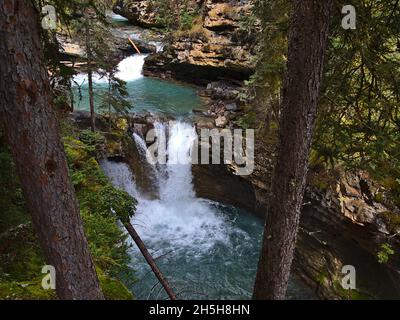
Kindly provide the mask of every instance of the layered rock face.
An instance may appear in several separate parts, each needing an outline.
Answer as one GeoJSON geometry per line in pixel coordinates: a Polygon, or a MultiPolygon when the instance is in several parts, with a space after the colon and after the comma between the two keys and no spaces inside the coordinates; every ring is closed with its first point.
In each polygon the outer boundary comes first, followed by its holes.
{"type": "MultiPolygon", "coordinates": [[[[337,176],[330,172],[323,173],[313,169],[310,173],[302,214],[293,267],[293,272],[303,280],[321,299],[396,299],[400,298],[400,224],[396,222],[400,215],[398,211],[393,211],[375,199],[380,190],[370,179],[357,172],[337,171],[337,176]],[[355,270],[356,290],[346,291],[342,286],[342,281],[346,273],[342,272],[344,266],[354,266],[355,270]],[[382,244],[389,244],[394,250],[386,262],[379,261],[378,256],[382,244]]],[[[239,177],[231,173],[235,169],[230,167],[197,166],[193,168],[195,188],[198,196],[208,198],[241,207],[265,217],[270,183],[274,163],[273,159],[274,149],[264,145],[265,151],[258,146],[254,173],[250,176],[239,177]]]]}
{"type": "Polygon", "coordinates": [[[168,50],[167,54],[171,68],[177,75],[186,79],[190,78],[199,83],[201,79],[211,80],[225,78],[231,78],[241,80],[247,79],[253,72],[254,67],[252,63],[252,44],[250,41],[251,36],[244,31],[241,27],[241,20],[248,15],[251,5],[249,1],[239,2],[221,2],[214,0],[207,0],[204,6],[204,18],[202,26],[188,32],[178,33],[168,50]]]}
{"type": "Polygon", "coordinates": [[[113,11],[117,14],[123,16],[129,20],[132,24],[144,27],[163,27],[163,25],[159,19],[157,13],[154,9],[153,5],[153,1],[149,0],[119,0],[114,4],[113,11]]]}
{"type": "MultiPolygon", "coordinates": [[[[196,7],[192,10],[198,13],[189,30],[182,30],[174,32],[170,38],[163,53],[149,57],[146,61],[145,74],[150,75],[157,75],[163,73],[176,78],[200,84],[204,84],[214,80],[224,79],[245,80],[254,72],[255,31],[258,27],[256,21],[250,28],[244,27],[244,22],[249,15],[252,7],[252,0],[235,1],[206,0],[204,1],[195,1],[189,5],[196,7]]],[[[151,11],[150,1],[119,1],[113,11],[128,18],[132,23],[144,26],[157,26],[157,12],[151,11]]]]}

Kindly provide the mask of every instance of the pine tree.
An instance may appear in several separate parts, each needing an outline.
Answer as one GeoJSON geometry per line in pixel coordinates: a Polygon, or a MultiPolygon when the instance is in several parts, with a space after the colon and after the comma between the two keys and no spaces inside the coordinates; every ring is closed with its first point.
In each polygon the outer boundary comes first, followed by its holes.
{"type": "Polygon", "coordinates": [[[254,299],[285,299],[299,224],[308,167],[308,162],[311,149],[312,138],[323,71],[325,49],[328,36],[328,29],[333,8],[333,0],[318,1],[310,0],[293,0],[289,32],[289,39],[287,71],[282,94],[283,98],[281,115],[278,154],[272,184],[271,195],[268,206],[266,223],[264,230],[263,243],[254,291],[254,299]]]}
{"type": "Polygon", "coordinates": [[[0,122],[4,129],[4,135],[12,153],[30,214],[47,262],[56,268],[56,290],[60,299],[104,299],[84,233],[79,209],[72,184],[68,175],[68,168],[63,146],[60,139],[48,74],[44,62],[43,48],[40,36],[39,17],[31,1],[21,0],[0,1],[0,57],[3,63],[0,64],[0,100],[0,122]]]}
{"type": "Polygon", "coordinates": [[[108,88],[101,93],[100,92],[100,97],[101,103],[99,109],[108,117],[109,123],[109,131],[111,132],[113,120],[113,115],[119,116],[128,114],[131,109],[132,109],[132,105],[127,99],[129,95],[126,88],[126,82],[116,77],[117,67],[112,67],[107,72],[106,76],[108,80],[108,88]]]}

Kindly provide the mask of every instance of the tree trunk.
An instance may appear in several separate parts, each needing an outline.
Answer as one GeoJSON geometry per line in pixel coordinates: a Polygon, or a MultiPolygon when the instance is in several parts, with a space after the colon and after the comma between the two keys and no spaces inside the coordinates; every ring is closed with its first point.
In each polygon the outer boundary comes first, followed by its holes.
{"type": "Polygon", "coordinates": [[[103,297],[84,233],[78,206],[72,185],[69,178],[66,159],[58,130],[58,125],[54,110],[48,75],[44,65],[43,49],[40,38],[39,16],[31,1],[21,0],[2,0],[0,4],[0,114],[0,120],[4,128],[6,140],[13,155],[26,201],[47,262],[56,268],[56,290],[60,299],[103,299],[103,297]]]}
{"type": "Polygon", "coordinates": [[[264,231],[263,243],[254,291],[254,299],[285,299],[297,235],[303,198],[306,182],[306,178],[321,81],[323,73],[323,64],[330,19],[333,9],[333,0],[316,1],[312,0],[293,0],[289,37],[287,72],[283,88],[282,112],[280,122],[279,146],[276,165],[272,182],[271,194],[264,231]]]}
{"type": "Polygon", "coordinates": [[[92,53],[90,41],[90,28],[89,24],[90,22],[90,18],[87,13],[86,22],[85,20],[86,25],[85,29],[86,37],[86,43],[87,65],[88,83],[89,103],[90,107],[91,125],[91,129],[94,133],[96,129],[95,118],[94,98],[93,87],[93,82],[92,57],[92,53]]]}
{"type": "Polygon", "coordinates": [[[110,101],[111,97],[111,74],[109,74],[108,85],[108,104],[109,122],[109,132],[111,135],[112,124],[111,105],[110,101]]]}

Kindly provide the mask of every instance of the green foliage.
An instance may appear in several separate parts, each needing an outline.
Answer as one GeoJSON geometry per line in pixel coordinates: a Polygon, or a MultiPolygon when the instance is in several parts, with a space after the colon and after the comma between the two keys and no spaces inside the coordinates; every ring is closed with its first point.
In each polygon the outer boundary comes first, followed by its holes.
{"type": "Polygon", "coordinates": [[[200,17],[201,15],[200,9],[196,7],[194,8],[190,6],[194,3],[189,0],[149,0],[148,12],[156,12],[156,24],[162,28],[166,28],[167,32],[175,30],[190,30],[192,27],[200,17]]]}
{"type": "MultiPolygon", "coordinates": [[[[340,26],[339,16],[334,20],[327,57],[325,79],[318,119],[314,147],[321,155],[332,162],[340,162],[349,167],[366,169],[373,174],[376,179],[383,181],[388,178],[400,178],[400,86],[400,54],[397,47],[398,36],[400,29],[398,22],[400,18],[400,11],[395,9],[395,1],[375,1],[371,3],[361,0],[353,3],[357,8],[357,29],[350,32],[343,30],[340,26]]],[[[400,185],[396,183],[391,186],[393,199],[399,196],[400,185]]]]}
{"type": "Polygon", "coordinates": [[[385,243],[380,246],[380,250],[377,252],[377,256],[378,262],[382,264],[386,264],[389,260],[391,255],[394,255],[395,253],[391,245],[387,243],[385,243]]]}
{"type": "Polygon", "coordinates": [[[329,271],[325,269],[321,271],[320,272],[317,276],[315,280],[316,280],[316,282],[320,285],[325,285],[325,283],[328,279],[329,281],[329,271]]]}
{"type": "Polygon", "coordinates": [[[170,0],[150,0],[149,3],[148,11],[157,13],[156,18],[156,24],[163,28],[168,28],[172,26],[173,22],[173,15],[171,10],[172,8],[172,1],[170,0]]]}
{"type": "Polygon", "coordinates": [[[105,141],[105,137],[98,132],[94,133],[86,129],[80,133],[79,140],[72,137],[63,138],[70,169],[72,179],[80,205],[86,234],[96,264],[104,270],[112,271],[114,273],[118,271],[129,262],[129,257],[127,253],[126,237],[117,225],[118,219],[125,221],[132,217],[136,208],[136,200],[134,199],[124,191],[115,188],[104,174],[95,158],[95,153],[105,141]]]}
{"type": "Polygon", "coordinates": [[[90,130],[82,130],[79,134],[79,140],[84,144],[88,151],[90,151],[92,155],[94,151],[98,150],[100,146],[106,142],[104,135],[98,132],[93,132],[90,130]]]}
{"type": "Polygon", "coordinates": [[[282,82],[282,80],[286,65],[287,42],[289,2],[286,0],[268,0],[264,1],[258,0],[255,4],[253,15],[258,17],[261,21],[262,31],[259,35],[260,49],[261,54],[258,56],[258,60],[256,72],[250,82],[258,88],[258,96],[263,95],[267,95],[268,99],[272,101],[279,98],[282,82]]]}
{"type": "Polygon", "coordinates": [[[116,218],[110,215],[107,216],[101,213],[90,213],[86,210],[82,210],[82,214],[85,230],[85,234],[89,242],[89,246],[96,265],[103,270],[115,274],[123,269],[125,265],[129,262],[129,257],[127,254],[128,246],[126,243],[126,236],[121,233],[121,229],[117,225],[116,218]]]}
{"type": "Polygon", "coordinates": [[[114,278],[108,277],[104,275],[100,274],[99,277],[100,285],[103,292],[107,300],[133,300],[133,296],[131,292],[122,284],[122,282],[114,278]]]}
{"type": "Polygon", "coordinates": [[[188,3],[185,3],[185,6],[181,8],[180,15],[180,24],[179,29],[184,31],[192,29],[193,27],[199,25],[197,24],[202,24],[202,21],[201,10],[200,10],[196,8],[188,8],[188,3]]]}
{"type": "Polygon", "coordinates": [[[135,199],[133,198],[127,193],[108,184],[103,189],[100,193],[102,202],[100,204],[104,209],[115,214],[122,222],[128,222],[135,212],[137,203],[135,199]]]}
{"type": "Polygon", "coordinates": [[[248,112],[243,116],[239,118],[236,122],[237,125],[242,128],[245,129],[255,128],[256,127],[257,119],[257,113],[255,112],[248,112]]]}
{"type": "Polygon", "coordinates": [[[109,130],[111,131],[112,124],[113,118],[124,115],[128,114],[132,108],[132,104],[128,99],[129,95],[126,86],[126,82],[119,79],[115,76],[116,72],[116,67],[110,69],[107,73],[108,83],[108,90],[103,90],[100,94],[101,103],[99,108],[109,119],[109,130]]]}
{"type": "Polygon", "coordinates": [[[16,282],[11,280],[4,279],[0,277],[0,299],[5,300],[52,300],[56,299],[55,291],[49,290],[44,290],[41,285],[42,278],[39,278],[29,281],[16,282]]]}
{"type": "MultiPolygon", "coordinates": [[[[95,156],[106,140],[102,134],[86,130],[80,131],[68,124],[62,123],[63,132],[67,135],[63,139],[70,172],[80,206],[85,232],[94,261],[97,267],[102,288],[108,299],[132,299],[132,295],[116,277],[122,273],[130,282],[134,278],[133,271],[129,266],[130,261],[128,239],[119,226],[119,219],[127,220],[135,213],[136,201],[124,191],[114,188],[101,169],[95,156]]],[[[1,213],[0,224],[0,299],[56,299],[53,291],[46,291],[41,288],[41,269],[45,263],[38,241],[31,227],[12,160],[10,155],[1,142],[0,136],[0,208],[1,213]]]]}
{"type": "Polygon", "coordinates": [[[399,232],[400,228],[400,215],[390,211],[385,211],[387,212],[382,213],[382,216],[388,226],[389,232],[394,233],[395,233],[399,232]]]}
{"type": "MultiPolygon", "coordinates": [[[[357,30],[344,30],[341,26],[342,15],[338,9],[332,22],[331,31],[325,66],[325,73],[313,146],[317,158],[332,166],[339,164],[345,168],[354,168],[367,170],[372,174],[373,178],[383,184],[389,191],[394,204],[400,207],[400,85],[400,41],[399,37],[400,27],[400,11],[396,0],[383,0],[373,1],[357,0],[353,4],[357,9],[357,30]]],[[[263,31],[260,33],[261,47],[257,71],[249,83],[253,91],[256,104],[262,107],[263,113],[270,114],[266,118],[276,117],[279,113],[282,82],[285,69],[287,50],[287,34],[290,2],[286,0],[264,1],[256,1],[255,11],[261,21],[263,31]]]]}
{"type": "Polygon", "coordinates": [[[1,134],[0,132],[0,213],[0,234],[10,228],[10,227],[29,222],[27,218],[26,213],[25,203],[19,181],[15,171],[15,167],[10,153],[2,141],[1,134]]]}
{"type": "Polygon", "coordinates": [[[347,290],[343,288],[340,281],[334,281],[334,288],[341,298],[345,300],[369,300],[373,299],[373,297],[366,293],[362,292],[361,291],[357,289],[351,290],[352,289],[347,290]]]}
{"type": "Polygon", "coordinates": [[[12,281],[20,282],[37,277],[40,272],[42,267],[45,263],[42,257],[41,248],[29,222],[23,225],[14,226],[2,234],[0,238],[1,242],[0,249],[0,274],[12,281]]]}
{"type": "Polygon", "coordinates": [[[187,12],[183,12],[181,15],[181,29],[183,30],[187,30],[191,29],[193,22],[196,16],[191,13],[187,12]]]}

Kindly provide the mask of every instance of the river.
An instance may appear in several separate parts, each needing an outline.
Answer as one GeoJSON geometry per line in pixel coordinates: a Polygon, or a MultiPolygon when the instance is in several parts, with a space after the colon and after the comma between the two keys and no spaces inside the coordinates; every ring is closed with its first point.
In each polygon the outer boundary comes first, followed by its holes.
{"type": "MultiPolygon", "coordinates": [[[[192,181],[192,169],[190,164],[176,164],[175,157],[179,159],[190,158],[192,143],[196,133],[192,125],[184,122],[177,122],[173,125],[168,141],[168,161],[166,165],[151,167],[149,174],[159,191],[157,199],[153,199],[137,190],[135,176],[126,164],[106,160],[102,162],[103,169],[115,185],[127,191],[138,200],[137,212],[132,222],[154,257],[159,257],[157,261],[163,272],[168,278],[181,299],[250,299],[260,250],[263,227],[262,222],[255,215],[236,208],[196,197],[192,181]]],[[[131,289],[138,299],[166,299],[165,294],[136,247],[132,246],[132,267],[135,271],[139,280],[131,289]]],[[[298,279],[292,279],[288,292],[288,299],[312,299],[313,295],[298,279]]],[[[138,149],[144,148],[145,142],[138,136],[134,136],[138,149]]]]}
{"type": "MultiPolygon", "coordinates": [[[[191,114],[193,109],[198,109],[202,107],[202,100],[197,94],[196,90],[193,86],[185,85],[165,80],[146,77],[142,75],[143,66],[147,55],[141,55],[137,54],[126,58],[119,63],[117,77],[126,82],[129,95],[127,99],[133,106],[132,112],[139,113],[148,112],[166,114],[177,116],[186,116],[191,114]]],[[[89,110],[88,85],[87,76],[84,74],[78,74],[74,79],[74,105],[76,110],[89,110]],[[80,96],[77,84],[81,87],[80,96]]],[[[100,101],[99,94],[108,88],[107,78],[101,78],[97,73],[94,75],[95,105],[100,105],[100,101]]]]}
{"type": "MultiPolygon", "coordinates": [[[[263,222],[251,213],[229,206],[196,197],[192,181],[192,169],[190,164],[183,165],[169,164],[150,168],[149,176],[153,177],[154,188],[158,190],[158,197],[154,199],[138,191],[134,175],[126,164],[104,160],[101,164],[104,171],[115,185],[125,190],[138,200],[137,212],[132,221],[146,245],[169,280],[181,299],[251,299],[261,243],[263,222]]],[[[191,114],[193,109],[201,107],[202,103],[193,87],[172,82],[144,77],[141,73],[146,55],[135,55],[122,60],[118,67],[118,77],[126,81],[130,100],[134,106],[134,112],[148,112],[166,114],[181,119],[173,125],[168,141],[168,150],[169,160],[174,155],[186,156],[190,154],[195,133],[194,127],[184,120],[191,114]]],[[[136,272],[137,282],[129,287],[138,299],[166,299],[166,296],[134,243],[131,250],[132,258],[132,267],[136,272]]],[[[297,279],[291,278],[287,299],[315,299],[314,294],[297,279]]],[[[73,79],[82,86],[82,100],[77,99],[78,91],[75,87],[76,109],[88,110],[87,79],[83,73],[73,79]]],[[[105,90],[107,86],[106,80],[95,75],[95,91],[105,90]]],[[[143,156],[145,143],[137,134],[134,139],[143,156]]]]}

